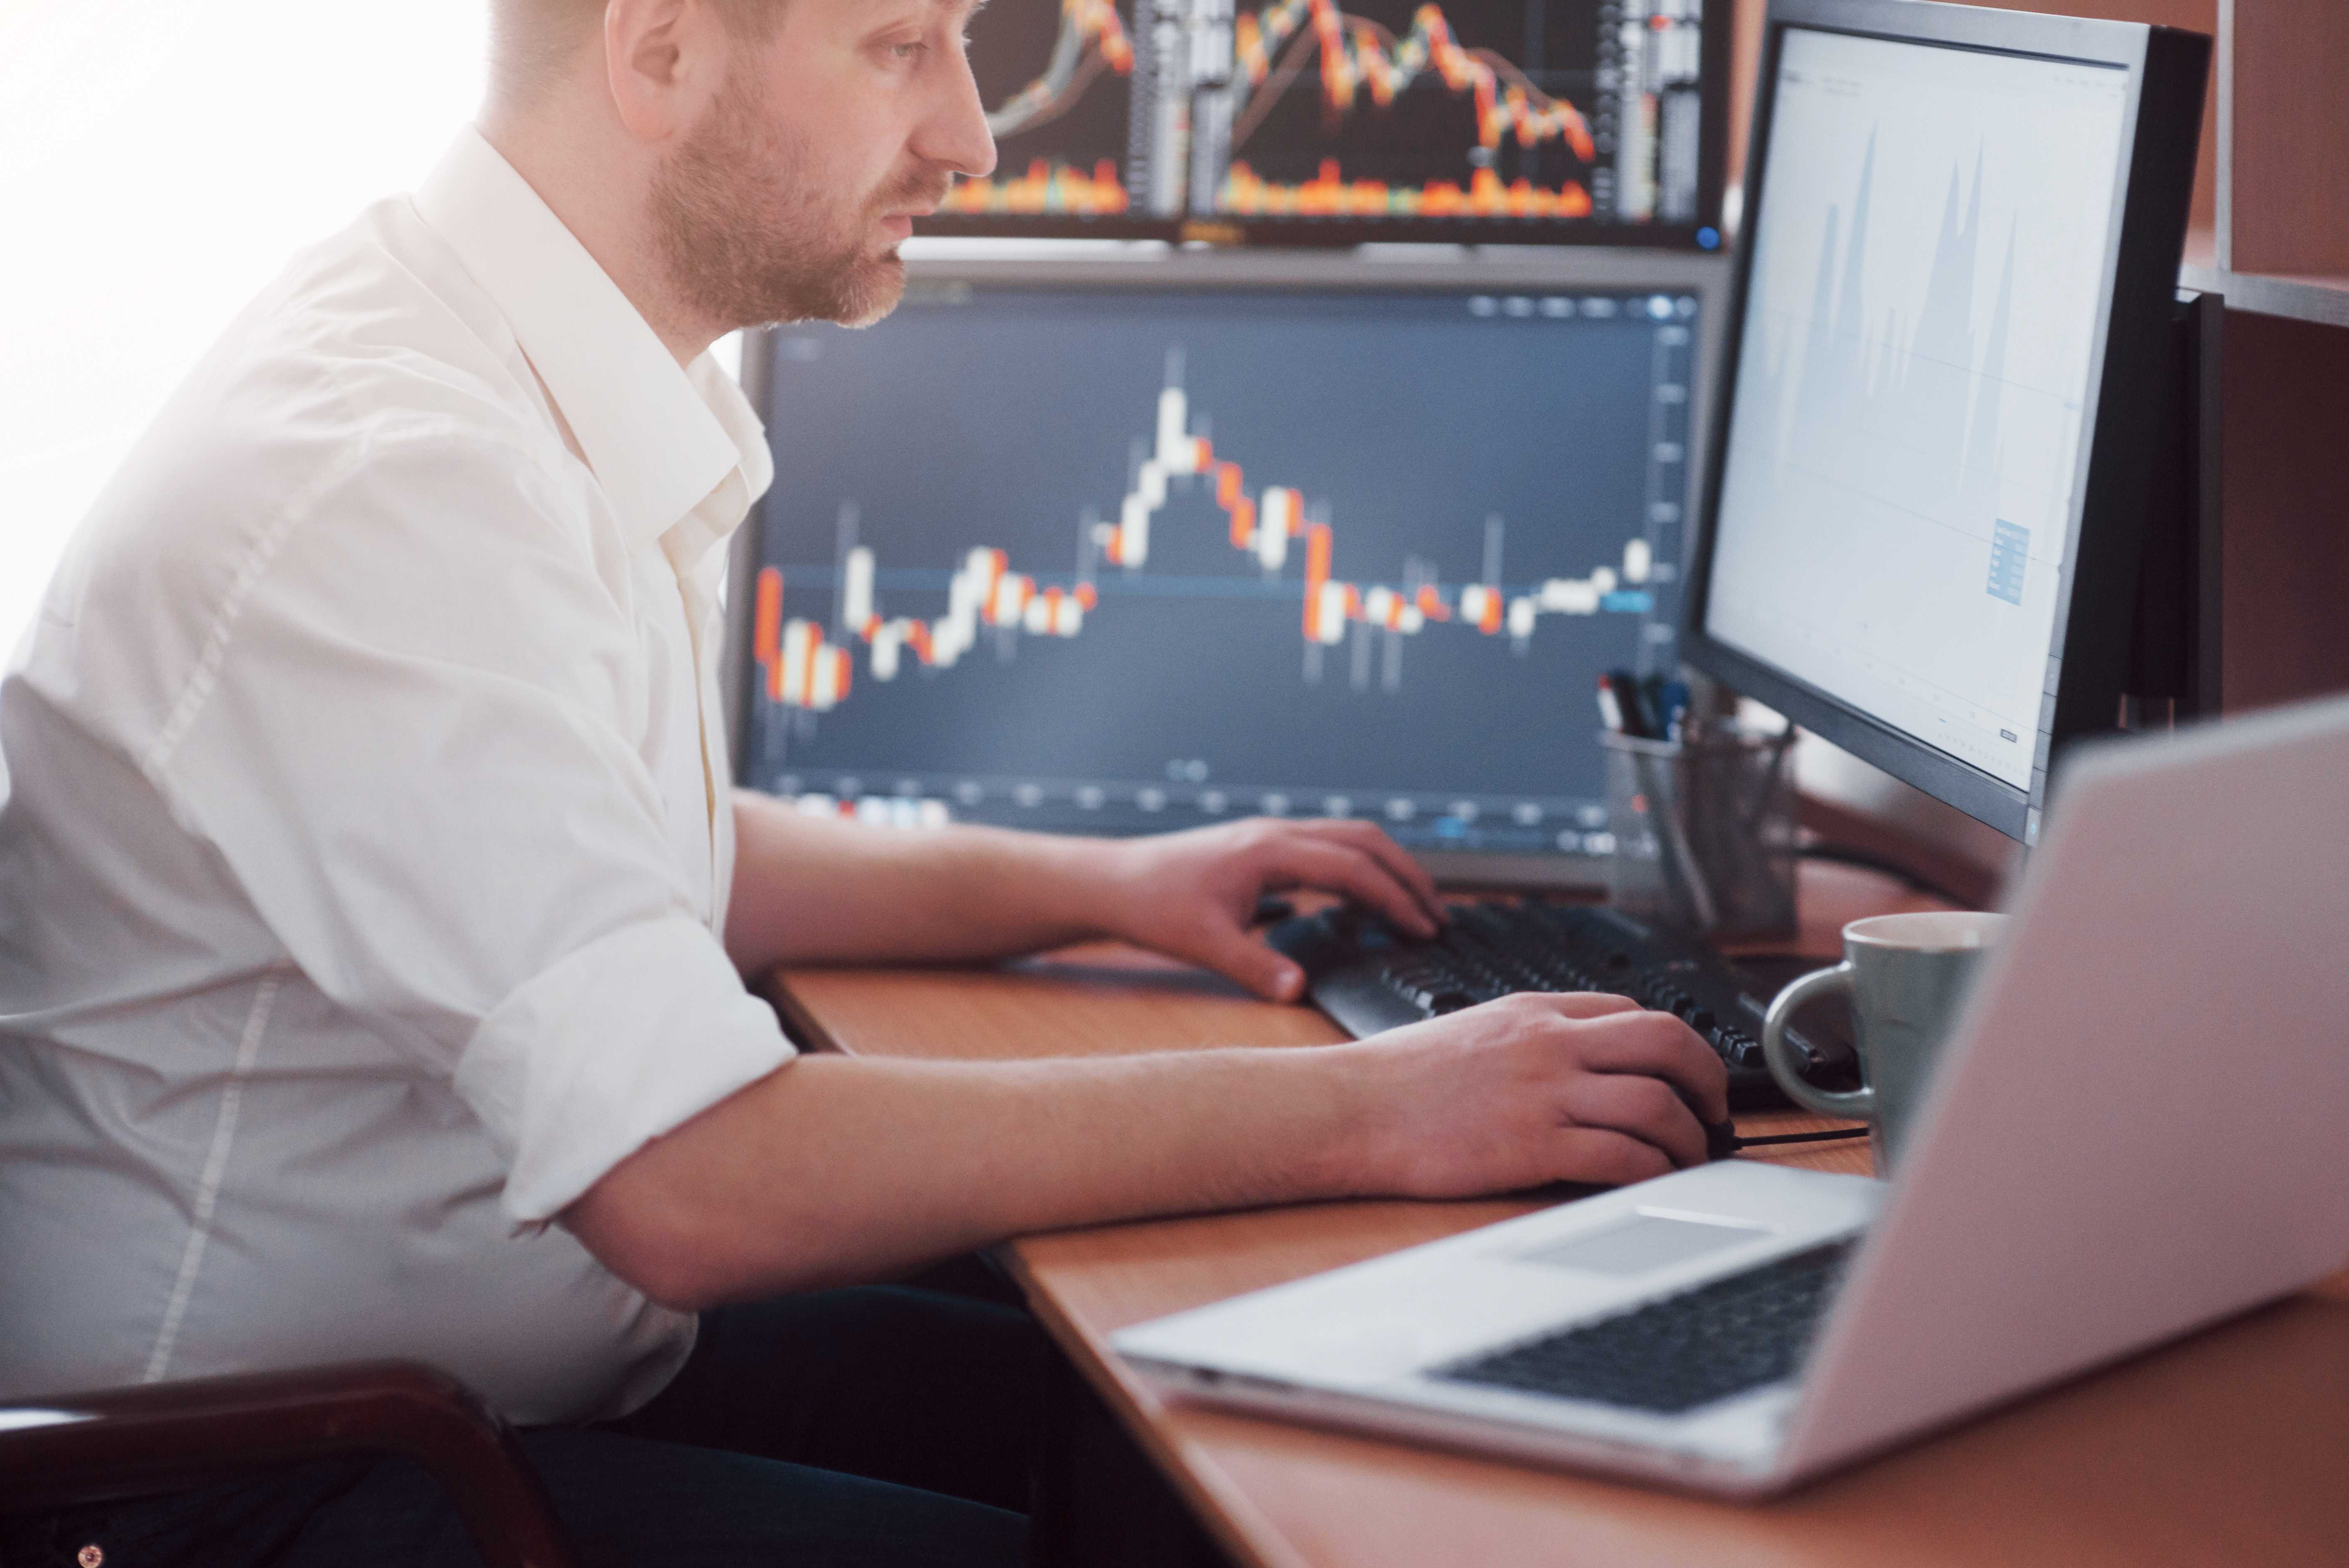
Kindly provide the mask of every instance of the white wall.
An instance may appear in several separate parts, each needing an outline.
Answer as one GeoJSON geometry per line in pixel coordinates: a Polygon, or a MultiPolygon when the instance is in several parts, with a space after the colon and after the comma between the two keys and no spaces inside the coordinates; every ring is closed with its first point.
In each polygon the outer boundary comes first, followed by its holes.
{"type": "Polygon", "coordinates": [[[414,186],[478,104],[483,80],[484,0],[0,0],[0,656],[16,645],[68,532],[157,407],[234,313],[299,247],[340,227],[372,199],[414,186]]]}

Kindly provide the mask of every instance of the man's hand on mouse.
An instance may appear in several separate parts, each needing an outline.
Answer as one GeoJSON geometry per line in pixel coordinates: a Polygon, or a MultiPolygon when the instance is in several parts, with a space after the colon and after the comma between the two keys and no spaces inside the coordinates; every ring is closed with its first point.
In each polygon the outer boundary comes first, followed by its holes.
{"type": "MultiPolygon", "coordinates": [[[[1613,995],[1517,995],[1336,1049],[1352,1068],[1332,1079],[1357,1100],[1356,1171],[1371,1177],[1361,1190],[1447,1198],[1564,1181],[1619,1184],[1702,1162],[1708,1157],[1707,1124],[1727,1121],[1726,1071],[1718,1056],[1681,1020],[1613,995]]],[[[1374,823],[1351,820],[1259,820],[1100,845],[1087,865],[1098,928],[1108,934],[1218,971],[1269,1000],[1294,1001],[1303,996],[1305,975],[1248,929],[1259,898],[1302,887],[1336,893],[1381,914],[1402,932],[1434,936],[1444,913],[1430,875],[1374,823]]]]}
{"type": "Polygon", "coordinates": [[[1565,1181],[1619,1184],[1702,1163],[1708,1156],[1705,1124],[1727,1119],[1727,1074],[1720,1058],[1682,1021],[1616,996],[1523,993],[1341,1047],[1363,1057],[1365,1147],[1380,1189],[1423,1198],[1448,1198],[1565,1181]]]}
{"type": "Polygon", "coordinates": [[[1381,913],[1399,929],[1422,937],[1433,936],[1444,914],[1432,877],[1377,825],[1361,820],[1256,819],[1180,832],[1102,843],[1089,871],[1098,902],[1094,923],[1106,934],[1214,969],[1268,1000],[1295,1001],[1302,997],[1306,977],[1292,961],[1265,944],[1248,927],[1262,894],[1305,888],[1334,893],[1381,913]]]}

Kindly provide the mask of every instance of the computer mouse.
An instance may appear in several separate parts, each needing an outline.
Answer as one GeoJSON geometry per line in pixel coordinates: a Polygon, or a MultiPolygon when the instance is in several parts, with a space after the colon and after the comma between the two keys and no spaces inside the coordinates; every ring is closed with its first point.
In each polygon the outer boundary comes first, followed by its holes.
{"type": "Polygon", "coordinates": [[[1705,1135],[1707,1161],[1731,1158],[1742,1145],[1732,1120],[1706,1121],[1691,1097],[1675,1084],[1674,1092],[1698,1119],[1705,1135]]]}
{"type": "Polygon", "coordinates": [[[1721,1121],[1702,1123],[1706,1136],[1706,1157],[1709,1161],[1731,1158],[1739,1149],[1740,1141],[1733,1123],[1726,1119],[1721,1121]]]}

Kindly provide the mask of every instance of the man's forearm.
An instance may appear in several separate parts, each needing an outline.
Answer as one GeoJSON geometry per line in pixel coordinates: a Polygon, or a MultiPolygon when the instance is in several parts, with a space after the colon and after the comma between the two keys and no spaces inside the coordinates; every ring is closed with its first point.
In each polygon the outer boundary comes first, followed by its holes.
{"type": "Polygon", "coordinates": [[[1570,1181],[1625,1182],[1705,1158],[1704,1121],[1726,1117],[1726,1074],[1718,1057],[1680,1020],[1613,996],[1524,995],[1353,1044],[1303,1049],[1232,1049],[1005,1063],[944,1063],[802,1057],[630,1155],[564,1212],[564,1221],[611,1269],[657,1298],[684,1306],[886,1275],[918,1263],[1025,1233],[1184,1211],[1371,1193],[1441,1198],[1570,1181]]]}
{"type": "Polygon", "coordinates": [[[1086,857],[1100,852],[1092,842],[968,826],[908,833],[842,820],[804,816],[763,795],[737,790],[734,800],[739,855],[726,934],[729,954],[744,975],[757,975],[779,963],[959,961],[1028,952],[1094,934],[1083,900],[1086,857]]]}
{"type": "Polygon", "coordinates": [[[568,1212],[564,1220],[610,1267],[657,1298],[682,1307],[878,1277],[1013,1234],[1157,1213],[1337,1195],[1380,1186],[1374,1099],[1339,1047],[1330,1051],[1216,1050],[1112,1058],[979,1065],[804,1057],[630,1157],[568,1212]]]}
{"type": "Polygon", "coordinates": [[[1303,973],[1253,935],[1249,920],[1263,892],[1305,887],[1344,896],[1419,936],[1433,935],[1443,913],[1433,879],[1377,827],[1365,821],[1247,820],[1116,841],[967,827],[905,833],[830,817],[807,817],[751,791],[735,793],[738,849],[725,944],[740,972],[754,977],[779,963],[955,961],[1002,957],[1097,935],[1113,936],[1218,972],[1264,997],[1293,1001],[1303,985],[1303,973]]]}

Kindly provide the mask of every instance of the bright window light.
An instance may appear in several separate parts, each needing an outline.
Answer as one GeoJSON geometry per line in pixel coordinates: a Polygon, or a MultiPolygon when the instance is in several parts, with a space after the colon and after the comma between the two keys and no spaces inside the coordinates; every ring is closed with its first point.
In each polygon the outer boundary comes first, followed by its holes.
{"type": "Polygon", "coordinates": [[[372,200],[413,188],[478,106],[484,82],[485,0],[350,4],[348,0],[237,0],[232,5],[192,5],[184,0],[0,0],[0,208],[8,238],[0,247],[0,655],[26,629],[64,541],[160,405],[243,304],[302,247],[341,228],[372,200]]]}

